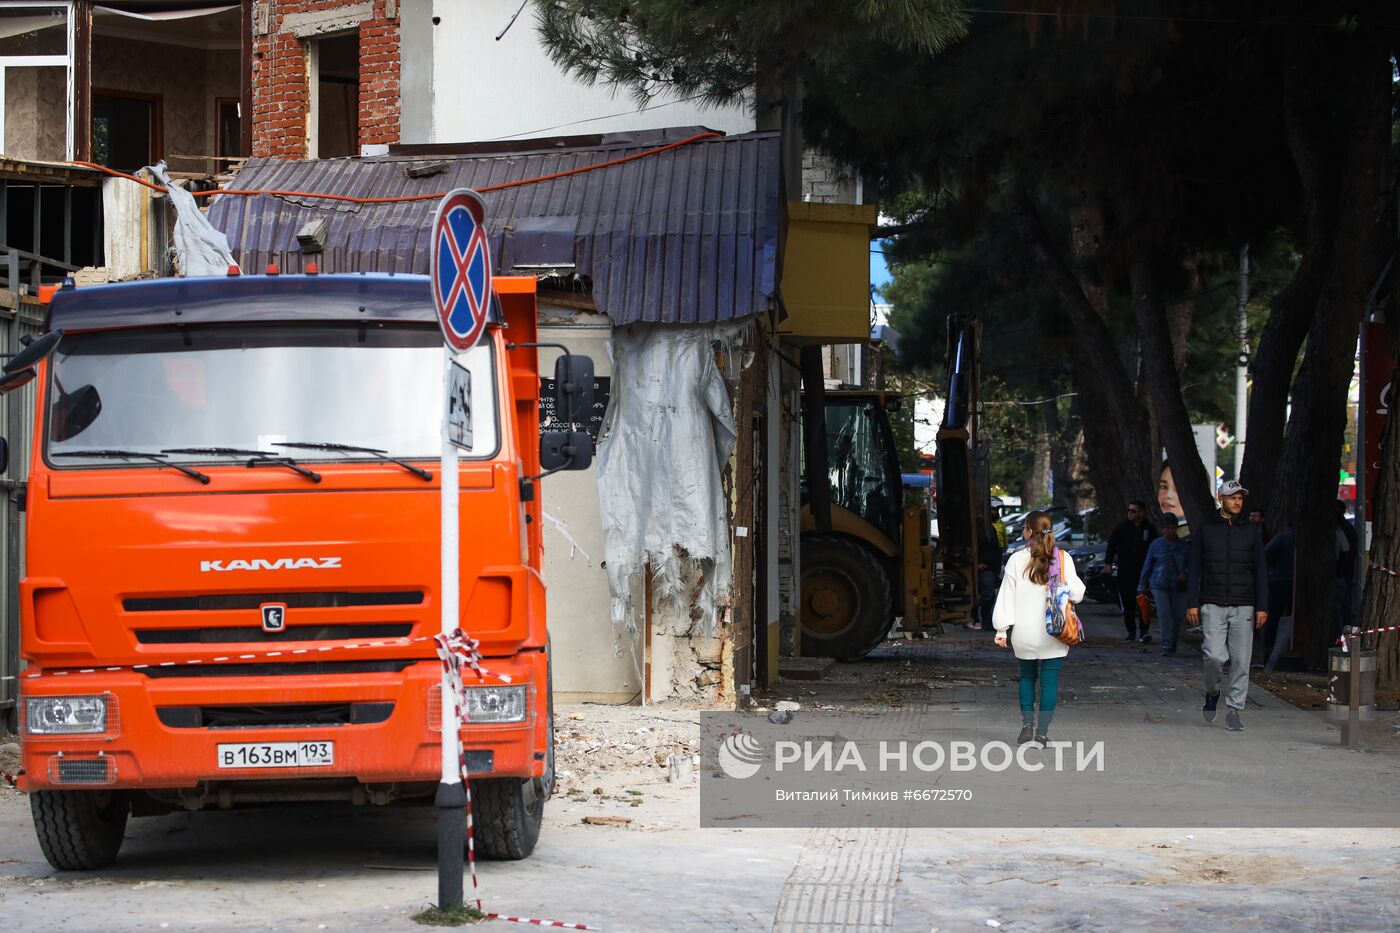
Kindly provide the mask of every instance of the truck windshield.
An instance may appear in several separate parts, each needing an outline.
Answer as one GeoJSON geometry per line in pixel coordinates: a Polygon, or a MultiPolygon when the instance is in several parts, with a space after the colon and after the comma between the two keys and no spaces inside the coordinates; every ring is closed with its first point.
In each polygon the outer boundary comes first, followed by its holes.
{"type": "MultiPolygon", "coordinates": [[[[79,333],[68,336],[52,359],[46,436],[49,455],[63,454],[60,465],[88,465],[81,451],[117,448],[153,454],[176,448],[240,447],[288,457],[280,442],[317,439],[385,451],[392,458],[423,459],[439,457],[442,409],[442,339],[437,328],[418,325],[317,324],[224,325],[79,333]]],[[[493,350],[487,342],[458,358],[471,372],[473,450],[462,455],[479,459],[494,456],[499,446],[493,350]]],[[[162,453],[165,460],[211,462],[228,460],[205,452],[162,453]]],[[[297,459],[355,460],[353,453],[293,450],[297,459]]]]}

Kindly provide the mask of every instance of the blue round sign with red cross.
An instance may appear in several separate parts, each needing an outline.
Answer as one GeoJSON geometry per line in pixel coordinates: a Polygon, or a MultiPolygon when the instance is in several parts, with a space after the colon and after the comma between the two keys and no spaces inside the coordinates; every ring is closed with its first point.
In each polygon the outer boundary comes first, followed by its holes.
{"type": "Polygon", "coordinates": [[[485,329],[491,306],[491,263],[485,227],[485,206],[480,194],[469,189],[455,189],[447,194],[439,204],[432,227],[433,245],[430,274],[433,297],[446,343],[455,350],[464,351],[476,345],[485,329]]]}

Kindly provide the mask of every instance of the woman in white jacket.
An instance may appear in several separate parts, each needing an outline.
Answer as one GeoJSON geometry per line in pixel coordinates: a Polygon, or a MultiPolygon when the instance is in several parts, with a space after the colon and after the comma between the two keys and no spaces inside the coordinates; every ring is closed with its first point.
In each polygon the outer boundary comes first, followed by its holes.
{"type": "Polygon", "coordinates": [[[1048,586],[1052,567],[1061,568],[1073,602],[1078,604],[1084,597],[1085,587],[1078,577],[1073,562],[1066,556],[1062,559],[1054,537],[1052,520],[1046,512],[1036,511],[1027,516],[1023,532],[1030,545],[1013,554],[1008,560],[993,615],[997,646],[1006,647],[1009,640],[1020,666],[1020,702],[1023,724],[1018,741],[1023,744],[1035,741],[1045,745],[1057,700],[1060,669],[1069,647],[1048,634],[1046,626],[1048,586]],[[1040,688],[1038,724],[1036,718],[1036,690],[1038,680],[1040,688]]]}

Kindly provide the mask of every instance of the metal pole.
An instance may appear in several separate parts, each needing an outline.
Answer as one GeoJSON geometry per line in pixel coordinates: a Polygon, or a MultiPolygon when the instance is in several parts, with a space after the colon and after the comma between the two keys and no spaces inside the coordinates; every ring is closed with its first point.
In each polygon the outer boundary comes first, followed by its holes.
{"type": "MultiPolygon", "coordinates": [[[[438,908],[450,910],[462,907],[466,823],[465,818],[466,792],[461,780],[459,720],[454,693],[445,669],[441,681],[441,776],[435,799],[438,815],[438,908]]],[[[459,576],[458,557],[459,515],[459,473],[457,447],[450,441],[447,414],[454,352],[445,346],[443,360],[443,405],[440,482],[441,486],[441,631],[446,635],[458,629],[459,576]]]]}
{"type": "Polygon", "coordinates": [[[1343,632],[1350,649],[1348,653],[1349,704],[1348,717],[1343,728],[1343,744],[1350,748],[1357,748],[1360,744],[1359,700],[1361,688],[1361,645],[1360,628],[1349,627],[1343,632]]]}
{"type": "Polygon", "coordinates": [[[1247,243],[1240,248],[1238,311],[1238,353],[1236,369],[1234,475],[1237,481],[1241,476],[1246,440],[1248,405],[1248,366],[1250,350],[1248,326],[1249,276],[1249,247],[1247,243]]]}

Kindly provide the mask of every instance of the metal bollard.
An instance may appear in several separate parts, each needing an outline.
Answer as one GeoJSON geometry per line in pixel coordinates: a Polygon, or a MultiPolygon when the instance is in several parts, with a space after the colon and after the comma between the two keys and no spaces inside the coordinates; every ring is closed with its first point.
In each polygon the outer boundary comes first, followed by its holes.
{"type": "Polygon", "coordinates": [[[1360,723],[1374,718],[1376,679],[1376,650],[1361,650],[1361,629],[1349,626],[1343,633],[1345,644],[1330,651],[1327,718],[1341,723],[1343,745],[1354,748],[1360,746],[1360,723]]]}

